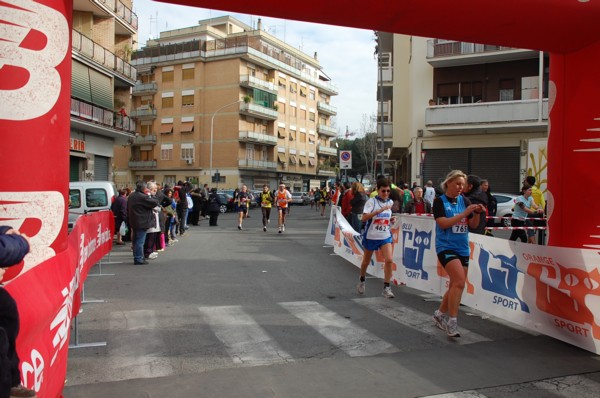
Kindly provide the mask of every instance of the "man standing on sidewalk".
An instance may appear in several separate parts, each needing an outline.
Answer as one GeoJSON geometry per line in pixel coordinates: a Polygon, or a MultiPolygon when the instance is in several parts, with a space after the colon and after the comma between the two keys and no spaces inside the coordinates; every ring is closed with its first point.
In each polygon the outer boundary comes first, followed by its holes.
{"type": "Polygon", "coordinates": [[[133,242],[133,248],[134,264],[139,265],[148,264],[144,257],[144,244],[146,236],[146,231],[150,228],[154,227],[156,223],[156,219],[153,212],[154,207],[159,207],[159,201],[151,196],[146,192],[147,184],[142,181],[138,181],[134,192],[128,197],[128,218],[133,234],[132,240],[133,242]]]}

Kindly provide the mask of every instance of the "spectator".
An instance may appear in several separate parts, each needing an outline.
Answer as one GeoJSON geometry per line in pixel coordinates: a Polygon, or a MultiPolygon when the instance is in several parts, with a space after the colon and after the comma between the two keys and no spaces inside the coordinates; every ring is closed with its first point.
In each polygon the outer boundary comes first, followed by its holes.
{"type": "Polygon", "coordinates": [[[353,193],[351,189],[351,184],[347,181],[344,185],[344,192],[341,201],[341,208],[342,214],[346,219],[351,224],[351,219],[352,207],[350,203],[353,197],[353,193]]]}
{"type": "Polygon", "coordinates": [[[420,187],[416,187],[414,190],[414,198],[408,202],[404,212],[410,214],[432,214],[432,209],[431,205],[423,199],[423,189],[420,187]]]}
{"type": "MultiPolygon", "coordinates": [[[[491,188],[490,188],[488,180],[482,178],[481,183],[481,189],[484,194],[486,194],[488,201],[487,211],[486,213],[488,217],[495,217],[497,212],[497,202],[496,198],[492,195],[491,188]]],[[[494,218],[487,218],[486,227],[494,227],[494,218]]],[[[493,236],[490,229],[486,229],[484,233],[488,236],[493,236]]]]}
{"type": "Polygon", "coordinates": [[[430,205],[433,205],[433,202],[436,196],[436,193],[434,187],[433,189],[433,184],[431,180],[428,180],[426,184],[425,185],[425,189],[424,194],[423,196],[425,201],[429,202],[430,205]]]}
{"type": "MultiPolygon", "coordinates": [[[[16,348],[16,342],[20,326],[19,314],[16,302],[4,288],[0,286],[0,397],[4,398],[13,397],[36,397],[36,392],[25,387],[21,383],[21,376],[19,368],[19,360],[16,348]]],[[[6,268],[20,263],[29,251],[29,240],[27,236],[8,226],[0,226],[0,282],[2,279],[6,268]]]]}
{"type": "MultiPolygon", "coordinates": [[[[463,192],[472,204],[481,204],[487,209],[488,202],[487,199],[487,195],[481,191],[480,185],[481,181],[479,177],[475,175],[468,175],[466,184],[463,192]]],[[[469,232],[474,233],[481,234],[485,234],[486,218],[484,213],[479,218],[479,224],[475,227],[469,226],[469,232]]]]}
{"type": "Polygon", "coordinates": [[[353,182],[351,189],[353,196],[350,202],[351,208],[351,223],[354,230],[361,233],[362,227],[362,223],[361,219],[365,204],[368,198],[363,187],[362,183],[358,182],[353,182]]]}
{"type": "Polygon", "coordinates": [[[120,231],[121,224],[124,222],[127,224],[127,199],[126,197],[127,191],[124,189],[119,190],[119,195],[115,199],[111,206],[111,210],[113,213],[115,220],[115,229],[117,238],[115,243],[118,245],[124,245],[120,231]]]}
{"type": "Polygon", "coordinates": [[[147,230],[155,226],[156,219],[152,210],[159,205],[158,200],[149,196],[146,192],[147,184],[142,181],[138,181],[134,192],[128,197],[128,218],[132,231],[134,264],[139,265],[144,264],[148,264],[144,257],[144,243],[146,238],[147,230]]]}
{"type": "Polygon", "coordinates": [[[210,195],[209,193],[208,203],[209,201],[208,209],[210,218],[209,222],[209,226],[218,226],[217,221],[218,223],[218,218],[220,211],[220,206],[223,204],[217,192],[217,188],[212,188],[210,195]]]}
{"type": "MultiPolygon", "coordinates": [[[[543,210],[538,207],[533,200],[532,195],[532,188],[526,184],[521,189],[522,195],[517,197],[511,222],[512,227],[521,227],[530,226],[527,222],[527,216],[543,212],[543,210]]],[[[522,242],[527,242],[535,244],[535,237],[527,234],[525,230],[521,229],[514,229],[511,234],[509,240],[515,241],[520,238],[522,242]]]]}

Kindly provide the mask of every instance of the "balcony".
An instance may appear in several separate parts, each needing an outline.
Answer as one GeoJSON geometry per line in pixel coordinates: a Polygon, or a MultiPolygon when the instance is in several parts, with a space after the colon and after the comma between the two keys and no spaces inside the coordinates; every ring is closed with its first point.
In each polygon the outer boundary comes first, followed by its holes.
{"type": "Polygon", "coordinates": [[[72,50],[81,56],[92,61],[113,73],[117,77],[122,78],[133,86],[137,78],[137,71],[133,66],[102,46],[95,42],[91,39],[72,29],[72,50]]]}
{"type": "Polygon", "coordinates": [[[327,147],[329,146],[318,145],[317,149],[317,153],[320,154],[324,155],[337,156],[338,151],[337,148],[327,147]]]}
{"type": "Polygon", "coordinates": [[[434,67],[446,67],[509,61],[536,58],[540,55],[538,51],[528,50],[502,46],[452,41],[445,41],[437,39],[428,40],[427,58],[428,63],[434,67]]]}
{"type": "Polygon", "coordinates": [[[238,168],[244,168],[261,169],[276,170],[277,168],[277,163],[275,162],[258,160],[242,159],[238,159],[238,168]]]}
{"type": "Polygon", "coordinates": [[[239,131],[239,140],[245,142],[253,143],[257,143],[265,145],[273,146],[277,145],[277,141],[278,141],[277,137],[266,134],[256,132],[246,131],[239,131]]]}
{"type": "Polygon", "coordinates": [[[136,83],[132,91],[132,95],[135,96],[152,95],[157,93],[157,88],[158,90],[157,84],[156,82],[152,82],[150,83],[136,83]]]}
{"type": "Polygon", "coordinates": [[[335,115],[337,115],[337,108],[327,103],[318,101],[320,102],[317,102],[317,108],[320,113],[322,113],[334,116],[335,115]]]}
{"type": "Polygon", "coordinates": [[[148,135],[144,136],[136,136],[133,141],[132,145],[156,145],[157,141],[157,136],[155,135],[148,135]]]}
{"type": "Polygon", "coordinates": [[[132,169],[145,169],[156,168],[157,166],[157,162],[156,160],[146,161],[130,160],[128,163],[129,168],[132,169]]]}
{"type": "Polygon", "coordinates": [[[317,175],[322,176],[328,176],[333,177],[337,176],[336,168],[328,166],[320,165],[319,164],[317,172],[317,175]]]}
{"type": "Polygon", "coordinates": [[[496,132],[519,132],[546,131],[548,124],[548,99],[543,99],[541,106],[541,121],[539,113],[540,101],[536,100],[508,101],[438,106],[428,107],[426,111],[425,120],[427,130],[436,133],[467,132],[479,133],[496,132]]]}
{"type": "Polygon", "coordinates": [[[336,137],[337,135],[337,129],[334,128],[326,125],[319,124],[318,127],[318,132],[319,134],[328,136],[332,137],[336,137]]]}
{"type": "Polygon", "coordinates": [[[273,94],[278,94],[278,88],[273,82],[269,82],[249,75],[241,75],[240,78],[240,86],[247,88],[254,88],[262,90],[269,92],[273,94]]]}
{"type": "Polygon", "coordinates": [[[128,143],[135,135],[136,123],[132,118],[110,110],[102,108],[75,98],[71,98],[70,112],[71,118],[71,125],[78,130],[89,132],[115,139],[115,144],[120,145],[128,143]]]}
{"type": "Polygon", "coordinates": [[[257,104],[251,103],[240,103],[240,113],[248,116],[255,117],[260,119],[269,120],[277,120],[278,116],[278,111],[257,104]]]}
{"type": "Polygon", "coordinates": [[[143,106],[131,111],[131,112],[130,116],[137,119],[138,120],[152,120],[156,119],[157,115],[157,111],[155,108],[151,108],[148,106],[143,106]]]}
{"type": "MultiPolygon", "coordinates": [[[[384,140],[391,140],[393,137],[393,123],[389,122],[384,122],[383,124],[384,140]]],[[[379,122],[376,127],[376,135],[378,139],[381,137],[381,125],[379,122]]]]}

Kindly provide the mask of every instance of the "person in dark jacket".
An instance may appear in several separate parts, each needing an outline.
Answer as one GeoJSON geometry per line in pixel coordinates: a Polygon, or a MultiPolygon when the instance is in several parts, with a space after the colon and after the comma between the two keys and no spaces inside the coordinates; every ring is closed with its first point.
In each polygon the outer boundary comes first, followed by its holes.
{"type": "MultiPolygon", "coordinates": [[[[481,187],[482,191],[486,194],[488,201],[487,212],[487,216],[491,217],[495,217],[497,212],[497,201],[493,194],[489,185],[489,181],[482,178],[481,183],[481,187]]],[[[486,224],[487,227],[494,227],[495,222],[495,218],[488,218],[486,224]]],[[[489,236],[493,236],[490,229],[486,229],[485,234],[489,236]]]]}
{"type": "Polygon", "coordinates": [[[217,192],[217,188],[212,188],[211,192],[208,199],[208,209],[210,218],[209,222],[209,226],[217,226],[218,218],[220,211],[220,206],[223,204],[217,192]]]}
{"type": "MultiPolygon", "coordinates": [[[[485,207],[487,213],[488,200],[487,195],[482,191],[480,187],[481,181],[479,177],[475,175],[467,175],[467,182],[463,193],[469,200],[473,204],[481,204],[485,207]]],[[[476,228],[472,228],[469,225],[469,232],[480,234],[485,234],[485,229],[487,220],[484,213],[480,217],[479,223],[476,228]]]]}
{"type": "MultiPolygon", "coordinates": [[[[31,398],[36,396],[35,391],[25,388],[21,383],[21,376],[19,368],[19,360],[16,348],[16,340],[19,332],[20,324],[18,311],[16,302],[4,288],[0,287],[0,398],[17,397],[27,397],[31,398]]],[[[0,280],[1,282],[6,268],[20,263],[30,249],[28,237],[9,226],[0,226],[0,280]]]]}
{"type": "Polygon", "coordinates": [[[115,220],[115,229],[117,238],[116,243],[118,245],[124,245],[121,235],[119,231],[121,225],[124,221],[127,225],[127,202],[126,195],[127,191],[124,189],[119,190],[119,195],[115,199],[111,206],[111,210],[113,213],[115,220]]]}
{"type": "Polygon", "coordinates": [[[146,183],[142,181],[138,181],[134,192],[128,197],[128,219],[133,232],[134,264],[139,265],[144,264],[148,264],[144,257],[144,244],[146,236],[146,231],[150,228],[154,227],[156,223],[156,219],[152,210],[159,205],[158,200],[149,196],[146,191],[147,187],[146,183]]]}
{"type": "Polygon", "coordinates": [[[414,190],[414,199],[411,199],[407,204],[404,210],[405,213],[412,214],[432,214],[432,207],[429,202],[424,200],[423,195],[423,189],[420,187],[416,187],[414,190]]]}
{"type": "Polygon", "coordinates": [[[361,220],[364,206],[368,198],[367,197],[363,184],[359,182],[353,182],[351,186],[352,198],[350,201],[351,211],[351,224],[354,230],[361,233],[362,227],[362,222],[361,220]]]}
{"type": "Polygon", "coordinates": [[[188,221],[188,208],[187,195],[190,190],[190,186],[188,182],[179,181],[177,186],[175,188],[178,192],[179,200],[177,203],[177,216],[179,220],[178,229],[179,235],[183,235],[188,228],[187,219],[188,221]]]}

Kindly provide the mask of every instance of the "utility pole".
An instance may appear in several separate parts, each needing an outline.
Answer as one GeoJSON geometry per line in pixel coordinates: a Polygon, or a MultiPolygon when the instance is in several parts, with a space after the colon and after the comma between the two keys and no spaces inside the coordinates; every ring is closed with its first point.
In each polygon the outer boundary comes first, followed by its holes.
{"type": "Polygon", "coordinates": [[[383,95],[383,76],[382,53],[382,45],[380,36],[379,32],[375,31],[376,39],[376,43],[377,43],[375,52],[378,59],[379,91],[378,95],[379,107],[379,113],[378,120],[380,132],[381,145],[380,153],[381,175],[384,175],[384,151],[385,147],[384,136],[384,129],[383,116],[384,112],[383,95]]]}

